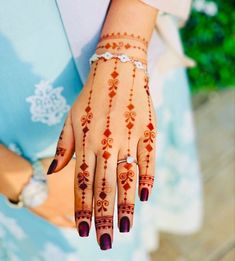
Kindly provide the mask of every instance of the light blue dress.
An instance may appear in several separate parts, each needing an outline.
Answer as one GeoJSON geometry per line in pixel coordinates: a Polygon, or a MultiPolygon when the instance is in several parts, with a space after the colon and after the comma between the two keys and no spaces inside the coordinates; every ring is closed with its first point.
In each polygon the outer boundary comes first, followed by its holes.
{"type": "MultiPolygon", "coordinates": [[[[163,92],[164,102],[158,109],[159,142],[158,147],[158,159],[157,164],[158,176],[154,191],[149,203],[145,204],[136,203],[136,211],[133,230],[128,234],[120,234],[115,225],[113,249],[109,251],[100,251],[96,241],[95,232],[93,226],[90,238],[79,238],[76,231],[71,229],[59,229],[25,209],[16,210],[8,207],[3,196],[0,196],[0,261],[20,260],[24,261],[53,260],[111,261],[148,260],[148,251],[153,249],[157,244],[156,232],[160,230],[188,233],[197,229],[200,223],[201,213],[201,196],[198,164],[192,131],[191,112],[188,89],[188,85],[184,70],[180,69],[171,74],[165,79],[163,92]]],[[[55,146],[67,112],[81,90],[83,83],[72,56],[57,6],[55,1],[37,0],[6,1],[0,0],[0,140],[4,145],[32,162],[44,157],[52,156],[55,150],[55,146]]]]}

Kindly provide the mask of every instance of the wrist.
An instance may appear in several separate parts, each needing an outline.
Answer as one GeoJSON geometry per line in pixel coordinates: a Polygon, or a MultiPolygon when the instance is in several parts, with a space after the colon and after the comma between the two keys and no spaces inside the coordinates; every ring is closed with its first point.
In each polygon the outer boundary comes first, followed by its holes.
{"type": "Polygon", "coordinates": [[[23,189],[30,180],[32,176],[32,168],[29,166],[28,165],[26,170],[25,168],[24,171],[22,171],[11,173],[5,176],[5,178],[2,177],[1,181],[0,192],[6,196],[8,198],[13,201],[18,201],[20,195],[23,189]]]}

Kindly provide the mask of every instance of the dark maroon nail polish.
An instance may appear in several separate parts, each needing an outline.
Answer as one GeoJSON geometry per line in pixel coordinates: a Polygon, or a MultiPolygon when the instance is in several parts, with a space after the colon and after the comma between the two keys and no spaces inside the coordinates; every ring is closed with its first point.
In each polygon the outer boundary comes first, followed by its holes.
{"type": "Polygon", "coordinates": [[[143,188],[141,191],[140,200],[143,201],[147,201],[148,200],[149,192],[147,188],[143,188]]]}
{"type": "Polygon", "coordinates": [[[51,165],[50,165],[47,173],[48,175],[53,173],[57,166],[58,161],[55,159],[51,162],[51,165]]]}
{"type": "Polygon", "coordinates": [[[88,237],[89,235],[89,226],[87,222],[83,221],[79,223],[78,230],[80,236],[83,237],[88,237]]]}
{"type": "Polygon", "coordinates": [[[111,239],[110,235],[106,233],[104,234],[100,237],[100,246],[101,250],[107,250],[112,248],[111,239]]]}
{"type": "Polygon", "coordinates": [[[125,216],[121,218],[120,223],[120,232],[129,232],[130,230],[130,222],[128,217],[125,216]]]}

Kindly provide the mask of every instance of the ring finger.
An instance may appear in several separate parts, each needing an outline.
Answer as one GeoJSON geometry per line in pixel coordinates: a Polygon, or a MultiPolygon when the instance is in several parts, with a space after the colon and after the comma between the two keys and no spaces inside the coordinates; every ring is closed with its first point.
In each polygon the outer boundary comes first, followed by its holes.
{"type": "Polygon", "coordinates": [[[126,159],[126,162],[122,162],[118,164],[117,168],[118,190],[118,224],[120,232],[129,232],[129,231],[133,224],[134,205],[135,199],[136,190],[137,176],[137,166],[135,161],[136,157],[136,149],[132,149],[132,154],[129,155],[121,151],[118,158],[122,160],[122,159],[126,159]]]}

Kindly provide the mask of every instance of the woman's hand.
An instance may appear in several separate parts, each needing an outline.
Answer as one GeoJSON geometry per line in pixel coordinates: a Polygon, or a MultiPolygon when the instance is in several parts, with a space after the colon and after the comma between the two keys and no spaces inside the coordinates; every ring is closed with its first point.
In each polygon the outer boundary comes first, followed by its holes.
{"type": "MultiPolygon", "coordinates": [[[[60,170],[68,163],[75,150],[76,154],[76,161],[74,185],[75,197],[75,215],[76,223],[80,236],[88,236],[91,224],[93,205],[97,235],[97,240],[103,250],[111,248],[113,235],[113,217],[116,187],[118,188],[118,225],[121,232],[128,232],[132,227],[137,177],[137,164],[131,160],[137,158],[139,173],[139,196],[142,201],[147,201],[152,189],[154,176],[155,148],[155,138],[156,132],[155,117],[148,87],[148,80],[144,72],[135,68],[132,63],[123,63],[118,59],[105,60],[101,59],[93,64],[88,80],[72,108],[69,114],[59,140],[55,158],[49,169],[49,174],[60,170]],[[122,163],[117,162],[124,159],[122,163]]],[[[112,1],[106,18],[96,52],[100,54],[108,51],[117,54],[123,53],[139,60],[146,60],[148,42],[151,36],[156,18],[157,10],[137,0],[118,0],[112,1]]]]}
{"type": "Polygon", "coordinates": [[[136,163],[129,163],[125,162],[118,164],[117,162],[130,156],[138,160],[139,174],[139,192],[140,200],[147,201],[153,185],[155,156],[155,137],[156,133],[155,116],[148,88],[148,81],[144,72],[135,68],[131,63],[122,63],[117,59],[106,61],[100,60],[93,64],[89,78],[80,95],[71,109],[59,140],[55,158],[49,169],[49,173],[56,172],[63,168],[70,161],[75,149],[76,155],[76,161],[74,187],[75,197],[75,211],[76,223],[80,236],[88,236],[90,227],[94,200],[95,222],[98,242],[103,250],[111,247],[113,235],[113,217],[116,186],[118,189],[118,223],[120,232],[128,232],[132,225],[135,199],[136,183],[138,178],[136,163]]]}
{"type": "MultiPolygon", "coordinates": [[[[75,160],[71,160],[68,165],[59,172],[57,176],[52,175],[48,177],[48,197],[46,201],[38,207],[30,208],[32,212],[38,215],[55,225],[62,227],[75,227],[74,216],[74,194],[72,189],[73,185],[73,175],[70,173],[73,172],[75,167],[75,160]]],[[[51,161],[51,157],[43,160],[41,162],[46,171],[48,168],[51,161]]]]}
{"type": "MultiPolygon", "coordinates": [[[[40,216],[50,222],[58,226],[67,227],[74,227],[75,223],[73,218],[74,214],[74,195],[71,189],[73,186],[73,176],[69,174],[74,170],[75,164],[75,160],[71,160],[69,164],[64,169],[60,171],[59,176],[48,176],[48,188],[49,192],[47,200],[39,206],[34,208],[29,208],[32,212],[40,216]]],[[[17,202],[19,198],[19,195],[24,187],[29,181],[32,175],[32,166],[28,161],[8,149],[4,146],[0,144],[0,194],[2,194],[10,200],[17,202]]],[[[43,159],[41,162],[45,170],[48,169],[51,159],[43,159]]]]}

